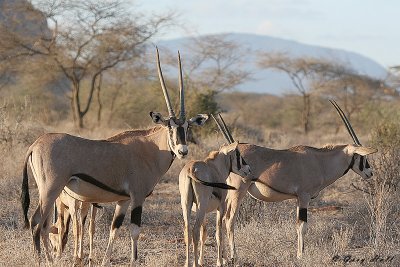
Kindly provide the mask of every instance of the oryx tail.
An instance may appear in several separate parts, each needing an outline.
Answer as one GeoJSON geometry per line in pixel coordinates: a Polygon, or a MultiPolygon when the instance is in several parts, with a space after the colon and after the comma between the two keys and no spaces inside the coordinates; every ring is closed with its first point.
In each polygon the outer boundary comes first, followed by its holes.
{"type": "Polygon", "coordinates": [[[32,151],[33,150],[29,149],[26,155],[24,163],[23,174],[22,186],[21,195],[21,203],[23,211],[24,219],[24,228],[28,228],[29,226],[28,212],[30,204],[29,188],[28,177],[28,161],[31,155],[32,155],[32,151]]]}

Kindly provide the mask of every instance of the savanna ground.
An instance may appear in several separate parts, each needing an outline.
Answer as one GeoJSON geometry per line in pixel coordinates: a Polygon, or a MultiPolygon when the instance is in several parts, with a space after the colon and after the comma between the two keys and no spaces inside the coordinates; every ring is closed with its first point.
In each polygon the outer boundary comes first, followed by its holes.
{"type": "MultiPolygon", "coordinates": [[[[379,145],[380,152],[372,157],[372,164],[375,169],[375,175],[371,183],[367,184],[359,177],[351,172],[324,190],[310,205],[308,230],[305,239],[305,255],[300,261],[296,257],[297,241],[295,212],[297,204],[292,200],[279,203],[264,203],[254,200],[247,196],[241,208],[239,219],[236,225],[236,241],[238,256],[236,266],[400,266],[400,251],[399,194],[396,190],[396,182],[399,178],[399,159],[398,146],[392,146],[392,141],[387,144],[380,136],[393,134],[398,139],[398,128],[392,131],[387,127],[365,135],[360,136],[363,143],[379,145]],[[358,188],[365,188],[369,193],[356,189],[352,183],[358,188]]],[[[0,179],[0,266],[35,266],[31,233],[23,227],[23,218],[19,200],[21,183],[22,163],[27,147],[44,132],[67,132],[91,138],[104,138],[121,130],[119,129],[97,128],[75,131],[71,123],[63,122],[51,127],[39,123],[29,111],[22,113],[21,117],[16,117],[12,105],[1,109],[1,123],[0,148],[1,154],[0,179]]],[[[190,158],[183,161],[175,160],[171,168],[146,201],[143,208],[142,231],[139,241],[139,266],[178,266],[183,265],[185,258],[184,252],[183,227],[178,186],[178,173],[187,160],[204,158],[210,150],[217,149],[223,140],[220,134],[212,133],[207,137],[202,137],[198,145],[190,144],[190,158]]],[[[343,129],[337,134],[321,134],[316,130],[308,135],[295,133],[264,130],[257,132],[257,136],[237,128],[234,134],[239,141],[254,143],[274,148],[284,148],[299,144],[318,146],[328,143],[349,143],[351,139],[343,129]]],[[[103,209],[99,211],[96,220],[96,227],[94,256],[96,265],[100,264],[106,247],[114,205],[104,205],[103,209]]],[[[127,226],[129,219],[129,214],[116,239],[111,262],[115,266],[125,266],[129,264],[130,256],[130,238],[127,226]]],[[[212,266],[216,265],[215,214],[210,214],[208,218],[208,239],[206,243],[205,266],[212,266]]],[[[72,232],[66,250],[60,260],[55,262],[55,266],[68,266],[72,264],[72,232]]],[[[37,190],[33,179],[30,179],[31,204],[30,215],[37,200],[37,190]]],[[[84,248],[86,259],[88,252],[88,237],[86,235],[84,248]]]]}

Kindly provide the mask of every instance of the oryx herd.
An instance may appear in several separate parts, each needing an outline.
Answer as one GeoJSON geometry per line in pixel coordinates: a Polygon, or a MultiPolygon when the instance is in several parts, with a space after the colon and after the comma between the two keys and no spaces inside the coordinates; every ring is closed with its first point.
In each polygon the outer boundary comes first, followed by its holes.
{"type": "MultiPolygon", "coordinates": [[[[92,253],[95,216],[98,204],[116,202],[116,206],[110,229],[109,239],[102,265],[109,266],[115,236],[122,223],[130,205],[131,266],[135,265],[137,258],[137,243],[141,227],[142,205],[161,178],[169,169],[175,158],[182,159],[188,154],[187,136],[188,128],[193,125],[202,126],[210,116],[201,113],[191,119],[186,118],[181,61],[178,51],[180,109],[178,117],[174,112],[164,80],[157,48],[157,64],[158,74],[168,110],[168,117],[164,117],[158,112],[149,112],[156,126],[146,130],[131,130],[123,132],[104,140],[91,140],[63,133],[51,133],[42,135],[28,148],[24,164],[21,199],[26,227],[30,227],[37,258],[40,264],[41,240],[44,244],[46,263],[52,263],[54,254],[60,256],[66,244],[69,226],[72,222],[74,237],[74,265],[83,265],[82,241],[85,218],[90,211],[89,235],[90,239],[89,265],[93,264],[92,253]],[[28,173],[35,178],[39,197],[38,204],[29,221],[28,212],[30,203],[28,173]],[[56,223],[50,224],[54,213],[56,223]]],[[[304,248],[303,236],[306,232],[308,204],[323,189],[344,175],[351,169],[365,179],[372,177],[372,170],[366,158],[368,154],[376,153],[376,149],[362,146],[344,113],[334,100],[330,100],[343,121],[355,144],[331,145],[318,148],[299,145],[285,150],[277,150],[235,141],[221,115],[211,115],[228,143],[217,150],[212,152],[205,159],[187,162],[179,174],[179,188],[184,224],[184,238],[186,246],[186,267],[190,264],[190,245],[193,244],[193,266],[203,265],[203,250],[206,237],[205,214],[216,210],[217,267],[223,265],[227,260],[232,261],[236,258],[234,239],[234,225],[240,205],[246,193],[259,200],[270,202],[297,199],[297,222],[298,244],[297,257],[301,258],[304,248]],[[225,258],[222,227],[225,222],[230,251],[229,259],[225,258]],[[190,217],[192,209],[196,214],[194,226],[190,228],[190,217]]]]}

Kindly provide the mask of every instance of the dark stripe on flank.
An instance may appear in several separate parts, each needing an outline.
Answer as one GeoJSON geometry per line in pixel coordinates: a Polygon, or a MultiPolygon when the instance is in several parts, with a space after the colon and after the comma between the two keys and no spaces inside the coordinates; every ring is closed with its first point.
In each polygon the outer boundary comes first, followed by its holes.
{"type": "Polygon", "coordinates": [[[80,179],[84,181],[94,185],[102,189],[118,195],[129,197],[129,195],[125,192],[116,190],[104,184],[92,177],[86,174],[82,173],[77,173],[79,174],[73,174],[72,176],[78,177],[80,179]]]}
{"type": "Polygon", "coordinates": [[[135,208],[131,211],[131,223],[133,223],[140,227],[141,225],[141,218],[142,210],[142,206],[139,206],[135,208]]]}
{"type": "Polygon", "coordinates": [[[219,183],[209,182],[204,181],[192,176],[188,176],[194,181],[207,186],[220,188],[225,189],[232,190],[236,190],[236,188],[227,184],[223,183],[219,183]]]}
{"type": "Polygon", "coordinates": [[[298,221],[302,221],[307,222],[307,208],[300,208],[299,211],[298,217],[298,221]]]}

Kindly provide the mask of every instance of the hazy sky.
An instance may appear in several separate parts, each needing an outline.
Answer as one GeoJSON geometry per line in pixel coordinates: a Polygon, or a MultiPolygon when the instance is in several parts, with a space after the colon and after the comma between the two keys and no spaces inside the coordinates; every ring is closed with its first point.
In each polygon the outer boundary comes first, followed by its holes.
{"type": "Polygon", "coordinates": [[[175,29],[164,33],[163,39],[181,37],[196,34],[223,33],[231,32],[252,33],[271,36],[298,41],[303,43],[343,49],[360,53],[373,59],[385,67],[400,65],[400,1],[396,0],[228,0],[135,0],[136,7],[143,11],[152,11],[160,13],[172,10],[179,14],[178,21],[185,26],[186,30],[175,29]]]}

